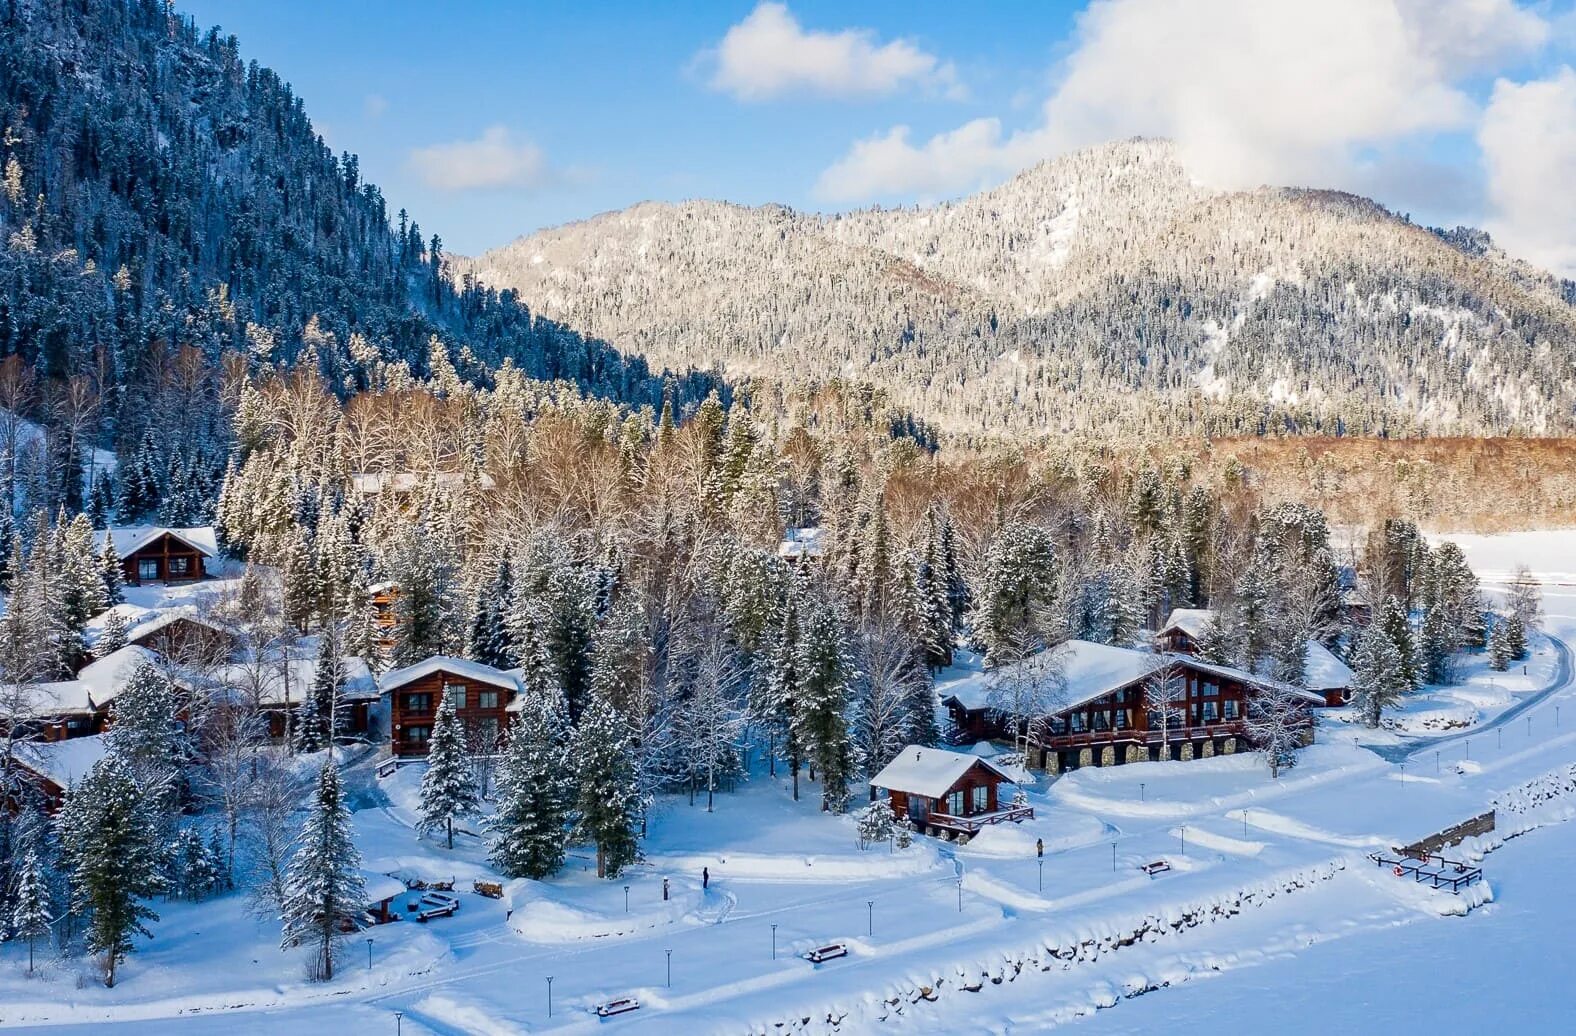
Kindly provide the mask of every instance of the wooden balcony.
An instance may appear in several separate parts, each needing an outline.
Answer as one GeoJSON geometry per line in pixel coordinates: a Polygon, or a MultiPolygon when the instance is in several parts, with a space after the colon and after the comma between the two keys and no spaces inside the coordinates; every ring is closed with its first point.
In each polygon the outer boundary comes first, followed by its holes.
{"type": "Polygon", "coordinates": [[[1245,723],[1240,719],[1194,725],[1171,726],[1167,731],[1130,728],[1055,734],[1037,741],[1042,747],[1054,750],[1076,749],[1109,745],[1159,745],[1164,740],[1178,742],[1227,736],[1246,736],[1245,723]]]}
{"type": "Polygon", "coordinates": [[[1032,806],[1010,806],[993,812],[962,817],[938,813],[930,813],[925,822],[927,828],[933,827],[946,831],[972,836],[987,826],[1007,822],[1020,822],[1034,817],[1034,810],[1032,806]]]}

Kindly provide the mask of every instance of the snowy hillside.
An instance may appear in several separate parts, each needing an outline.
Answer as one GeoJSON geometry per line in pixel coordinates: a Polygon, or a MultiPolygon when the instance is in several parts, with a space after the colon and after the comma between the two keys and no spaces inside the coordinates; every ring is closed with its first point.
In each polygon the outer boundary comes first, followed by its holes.
{"type": "Polygon", "coordinates": [[[536,309],[664,365],[725,363],[733,371],[804,381],[839,374],[871,378],[891,389],[897,401],[956,431],[1000,433],[1127,425],[1167,431],[1253,432],[1284,425],[1303,431],[1568,432],[1576,359],[1576,314],[1561,283],[1486,246],[1481,236],[1431,233],[1362,198],[1330,192],[1270,188],[1222,194],[1193,184],[1169,143],[1136,139],[1080,152],[1029,169],[1001,187],[948,205],[817,217],[773,206],[752,209],[710,202],[648,204],[535,234],[455,267],[498,287],[513,287],[536,309]]]}

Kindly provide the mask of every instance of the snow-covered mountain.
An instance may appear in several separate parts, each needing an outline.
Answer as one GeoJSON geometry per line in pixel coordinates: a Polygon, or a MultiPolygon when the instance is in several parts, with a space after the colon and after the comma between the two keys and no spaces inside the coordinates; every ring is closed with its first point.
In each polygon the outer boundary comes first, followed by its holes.
{"type": "Polygon", "coordinates": [[[714,202],[650,203],[531,235],[455,267],[494,286],[514,288],[533,309],[661,365],[722,364],[732,372],[805,382],[842,374],[876,380],[896,400],[958,432],[989,433],[1140,427],[1159,432],[1280,430],[1404,433],[1566,432],[1576,428],[1576,311],[1573,286],[1504,256],[1478,232],[1432,232],[1364,198],[1334,192],[1279,188],[1219,193],[1193,182],[1168,142],[1132,139],[1042,163],[992,191],[937,206],[815,216],[776,206],[749,208],[714,202]]]}

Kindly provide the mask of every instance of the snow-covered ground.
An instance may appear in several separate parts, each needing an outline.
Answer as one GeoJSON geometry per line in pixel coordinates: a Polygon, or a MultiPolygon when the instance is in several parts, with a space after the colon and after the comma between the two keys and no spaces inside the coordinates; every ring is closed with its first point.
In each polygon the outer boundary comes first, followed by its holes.
{"type": "MultiPolygon", "coordinates": [[[[1034,820],[991,830],[966,847],[919,838],[909,850],[858,849],[852,819],[819,813],[817,785],[804,781],[796,804],[785,778],[760,772],[706,811],[703,799],[667,798],[652,821],[643,864],[615,882],[596,881],[584,849],[550,882],[511,882],[503,902],[463,893],[456,917],[374,929],[370,968],[359,936],[334,983],[303,982],[301,955],[277,950],[277,924],[251,919],[240,895],[196,905],[160,904],[154,938],[130,957],[114,991],[78,979],[84,966],[52,964],[37,978],[23,976],[23,947],[0,947],[0,1026],[122,1026],[132,1032],[393,1032],[444,1032],[584,1031],[603,1025],[645,1032],[831,1032],[909,1031],[1035,1031],[1077,1019],[1089,1031],[1150,1032],[1176,1020],[1242,1022],[1272,1017],[1279,1031],[1388,1030],[1406,1022],[1440,1032],[1482,1031],[1491,1024],[1560,1029],[1569,993],[1559,952],[1576,918],[1560,879],[1576,845],[1570,796],[1518,827],[1547,823],[1484,857],[1487,885],[1460,898],[1422,888],[1368,862],[1366,852],[1407,842],[1484,811],[1500,793],[1576,761],[1576,693],[1552,643],[1542,643],[1522,684],[1480,691],[1477,670],[1467,667],[1470,728],[1443,731],[1419,722],[1414,735],[1374,750],[1356,743],[1351,726],[1328,721],[1297,767],[1275,780],[1250,756],[1084,770],[1031,790],[1034,820]],[[590,1011],[598,1001],[629,994],[643,1002],[638,1013],[602,1022],[590,1011]],[[815,966],[797,955],[829,939],[848,942],[850,956],[815,966]],[[1160,860],[1170,869],[1149,878],[1138,867],[1160,860]]],[[[411,833],[417,767],[357,788],[356,832],[368,870],[468,882],[489,873],[480,839],[462,832],[453,851],[411,833]]],[[[1474,566],[1507,574],[1521,556],[1540,573],[1576,573],[1576,533],[1464,543],[1474,566]]],[[[1576,642],[1576,593],[1546,586],[1547,633],[1576,642]]]]}

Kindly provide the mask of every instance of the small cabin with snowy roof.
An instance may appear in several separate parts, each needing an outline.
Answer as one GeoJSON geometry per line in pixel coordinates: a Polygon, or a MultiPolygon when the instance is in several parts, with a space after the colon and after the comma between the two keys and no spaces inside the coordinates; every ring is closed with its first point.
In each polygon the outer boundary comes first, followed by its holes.
{"type": "Polygon", "coordinates": [[[778,545],[778,556],[783,559],[792,563],[797,563],[807,559],[819,557],[823,553],[824,543],[820,527],[787,528],[784,538],[778,545]]]}
{"type": "Polygon", "coordinates": [[[1033,817],[1033,807],[1013,805],[1005,801],[1001,785],[1016,785],[1012,775],[992,761],[977,755],[909,744],[870,781],[872,788],[886,791],[895,817],[906,819],[923,833],[971,836],[985,826],[1006,821],[1016,822],[1033,817]]]}
{"type": "Polygon", "coordinates": [[[14,741],[9,748],[11,762],[21,779],[20,785],[9,790],[4,796],[4,805],[11,808],[19,807],[25,799],[24,787],[31,790],[44,808],[52,812],[60,806],[66,793],[86,776],[97,763],[107,755],[107,747],[102,734],[60,741],[14,741]]]}
{"type": "Polygon", "coordinates": [[[446,697],[453,697],[457,716],[466,733],[485,753],[507,730],[511,707],[523,688],[517,671],[506,671],[469,660],[444,656],[434,656],[384,675],[379,682],[380,695],[387,700],[392,750],[396,757],[418,757],[425,756],[439,706],[446,697]]]}
{"type": "Polygon", "coordinates": [[[213,526],[185,527],[144,526],[140,527],[116,527],[95,531],[95,546],[102,551],[106,537],[110,539],[121,561],[124,580],[129,584],[170,583],[200,580],[206,576],[208,564],[219,555],[213,526]]]}

